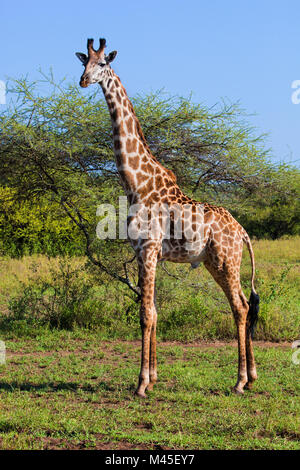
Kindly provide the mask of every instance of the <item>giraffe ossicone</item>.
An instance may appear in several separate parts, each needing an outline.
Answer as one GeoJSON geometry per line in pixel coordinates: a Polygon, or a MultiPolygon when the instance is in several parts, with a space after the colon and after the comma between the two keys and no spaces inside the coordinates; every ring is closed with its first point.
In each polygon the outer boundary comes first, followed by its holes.
{"type": "Polygon", "coordinates": [[[102,88],[108,107],[112,121],[114,151],[117,167],[130,207],[138,206],[137,211],[132,209],[127,221],[128,227],[128,237],[136,254],[139,268],[139,284],[141,291],[140,319],[142,334],[141,366],[138,386],[135,394],[144,398],[146,390],[151,391],[157,379],[156,344],[156,332],[157,314],[155,304],[155,277],[157,262],[164,260],[180,263],[190,263],[192,267],[197,267],[201,261],[226,294],[231,307],[237,328],[238,340],[238,377],[234,390],[237,394],[243,393],[244,388],[250,388],[257,377],[252,342],[252,337],[258,314],[259,298],[254,287],[254,279],[255,267],[253,249],[248,234],[226,209],[193,200],[182,192],[177,183],[174,173],[162,165],[151,152],[125,89],[110,65],[116,56],[116,51],[105,54],[106,41],[101,37],[99,47],[96,51],[93,46],[93,40],[89,39],[87,44],[88,54],[75,53],[85,67],[79,83],[83,88],[98,82],[102,88]],[[244,242],[248,249],[252,264],[251,293],[249,303],[242,290],[240,282],[240,267],[244,242]],[[151,206],[156,206],[157,214],[151,222],[151,206]],[[175,236],[181,225],[181,237],[175,236]],[[151,223],[155,226],[151,233],[151,223]]]}

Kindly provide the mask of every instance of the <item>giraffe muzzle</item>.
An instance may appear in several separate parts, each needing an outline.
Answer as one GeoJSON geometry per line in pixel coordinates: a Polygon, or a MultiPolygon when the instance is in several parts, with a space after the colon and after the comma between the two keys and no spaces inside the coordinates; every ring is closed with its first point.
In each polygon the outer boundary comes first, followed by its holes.
{"type": "Polygon", "coordinates": [[[86,76],[82,76],[79,83],[82,88],[84,88],[88,87],[89,83],[88,82],[88,78],[86,76]]]}

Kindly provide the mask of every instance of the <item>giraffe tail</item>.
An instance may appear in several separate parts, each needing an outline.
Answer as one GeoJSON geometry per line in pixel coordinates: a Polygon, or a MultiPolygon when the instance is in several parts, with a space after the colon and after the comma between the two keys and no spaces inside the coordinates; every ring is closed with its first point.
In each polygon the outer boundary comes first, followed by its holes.
{"type": "Polygon", "coordinates": [[[243,240],[246,244],[250,255],[251,261],[252,270],[251,283],[251,292],[249,302],[248,301],[249,307],[249,311],[248,315],[249,315],[250,322],[249,326],[252,339],[254,338],[255,331],[258,319],[259,307],[259,301],[260,303],[259,295],[256,293],[254,285],[255,267],[255,262],[253,250],[251,242],[248,233],[244,232],[243,240]]]}

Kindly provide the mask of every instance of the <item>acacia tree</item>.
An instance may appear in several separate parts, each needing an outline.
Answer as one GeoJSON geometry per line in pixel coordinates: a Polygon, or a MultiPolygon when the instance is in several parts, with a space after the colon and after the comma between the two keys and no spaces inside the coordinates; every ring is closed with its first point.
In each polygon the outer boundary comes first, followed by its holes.
{"type": "MultiPolygon", "coordinates": [[[[16,200],[38,200],[43,197],[60,206],[80,231],[85,242],[85,251],[91,262],[103,272],[126,285],[138,296],[139,290],[131,279],[126,261],[129,255],[127,245],[118,240],[108,242],[96,240],[95,232],[97,204],[105,202],[116,202],[122,190],[117,173],[112,146],[112,134],[109,114],[100,89],[84,94],[75,84],[55,83],[52,76],[44,77],[48,93],[41,93],[41,82],[30,83],[27,79],[14,80],[9,88],[12,98],[10,106],[0,115],[0,184],[15,189],[8,194],[16,200]]],[[[214,203],[221,201],[233,211],[241,206],[251,207],[258,199],[268,201],[272,195],[288,198],[296,191],[288,182],[290,173],[295,171],[286,166],[278,167],[270,162],[269,153],[264,146],[264,136],[256,136],[254,131],[245,121],[245,116],[238,106],[224,102],[210,109],[182,97],[171,97],[162,92],[134,97],[133,103],[147,140],[152,151],[163,164],[175,172],[179,185],[192,197],[214,203]]]]}

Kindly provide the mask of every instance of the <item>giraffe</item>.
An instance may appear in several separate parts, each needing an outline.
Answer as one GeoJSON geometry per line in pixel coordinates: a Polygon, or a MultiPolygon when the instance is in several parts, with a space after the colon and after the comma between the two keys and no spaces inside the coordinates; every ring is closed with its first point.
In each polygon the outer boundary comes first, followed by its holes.
{"type": "MultiPolygon", "coordinates": [[[[117,50],[105,55],[106,40],[101,38],[98,50],[93,47],[93,39],[87,39],[87,54],[77,52],[76,55],[85,67],[80,79],[80,86],[84,88],[97,82],[102,88],[109,110],[112,124],[114,152],[119,175],[130,205],[145,208],[155,205],[168,207],[175,210],[170,211],[169,238],[164,225],[165,214],[156,214],[159,230],[145,237],[138,228],[135,236],[127,235],[136,254],[139,273],[139,285],[141,292],[140,321],[142,336],[141,365],[136,396],[145,397],[147,391],[151,391],[157,380],[156,337],[157,313],[155,303],[155,279],[157,263],[163,260],[182,263],[189,263],[195,269],[201,261],[217,283],[223,290],[229,302],[237,328],[238,346],[238,376],[233,391],[238,394],[243,394],[245,389],[250,389],[257,377],[252,341],[259,308],[259,298],[254,286],[255,261],[250,239],[246,231],[225,208],[193,200],[180,190],[173,172],[162,165],[151,152],[131,103],[119,78],[110,66],[117,54],[117,50]],[[248,249],[252,264],[251,293],[248,303],[240,283],[240,267],[244,242],[248,249]],[[174,213],[179,219],[187,206],[189,215],[182,223],[189,231],[189,235],[184,234],[182,238],[174,236],[174,213]]],[[[128,217],[128,226],[140,227],[140,223],[143,218],[142,210],[138,210],[128,217]]]]}

